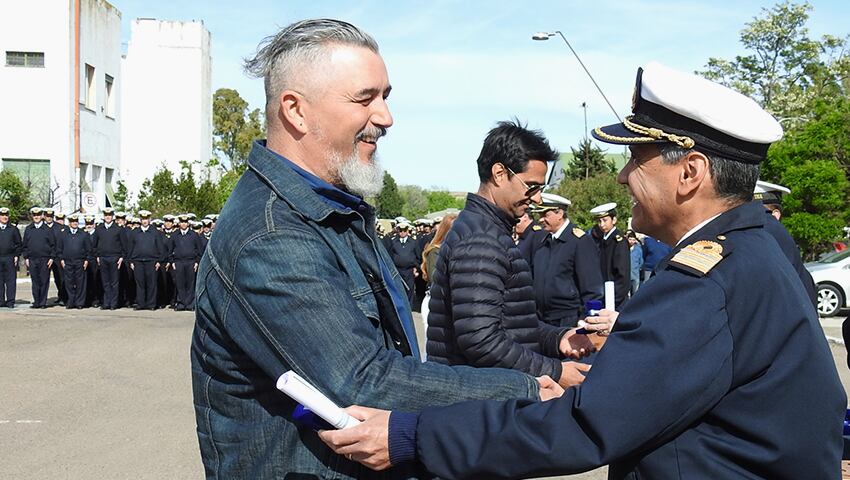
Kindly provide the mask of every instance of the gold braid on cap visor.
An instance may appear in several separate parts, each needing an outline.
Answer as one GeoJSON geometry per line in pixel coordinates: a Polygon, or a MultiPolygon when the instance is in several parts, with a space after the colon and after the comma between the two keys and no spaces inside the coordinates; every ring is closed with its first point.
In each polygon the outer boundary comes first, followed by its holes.
{"type": "Polygon", "coordinates": [[[624,119],[623,124],[625,128],[639,135],[644,135],[644,137],[622,137],[610,135],[598,128],[593,131],[603,139],[618,142],[632,143],[653,142],[657,140],[666,140],[687,149],[692,149],[695,145],[694,140],[690,137],[671,134],[659,129],[642,126],[631,121],[634,116],[629,116],[624,119]]]}

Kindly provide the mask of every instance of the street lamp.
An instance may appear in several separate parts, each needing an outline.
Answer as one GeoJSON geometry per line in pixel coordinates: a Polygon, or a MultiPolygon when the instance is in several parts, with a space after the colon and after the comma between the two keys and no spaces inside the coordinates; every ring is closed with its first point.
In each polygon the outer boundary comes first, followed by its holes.
{"type": "Polygon", "coordinates": [[[622,122],[622,120],[591,74],[578,55],[561,31],[557,31],[553,32],[538,32],[532,35],[532,40],[544,41],[556,35],[559,35],[576,58],[603,98],[611,109],[618,121],[622,122]]]}

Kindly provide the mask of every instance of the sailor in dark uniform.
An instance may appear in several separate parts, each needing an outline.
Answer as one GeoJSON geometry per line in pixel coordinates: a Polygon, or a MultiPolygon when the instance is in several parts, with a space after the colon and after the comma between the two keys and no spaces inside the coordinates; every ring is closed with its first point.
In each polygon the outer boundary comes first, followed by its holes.
{"type": "Polygon", "coordinates": [[[17,226],[9,222],[10,216],[10,211],[6,206],[0,209],[0,307],[14,308],[16,296],[17,265],[22,249],[22,239],[17,226]]]}
{"type": "Polygon", "coordinates": [[[158,308],[163,308],[167,306],[174,308],[176,303],[175,273],[168,259],[171,255],[173,247],[171,241],[171,237],[176,230],[174,223],[176,216],[171,214],[164,214],[162,220],[162,227],[160,231],[163,237],[163,246],[164,250],[162,256],[166,260],[163,266],[158,272],[157,278],[158,283],[157,304],[158,308]]]}
{"type": "Polygon", "coordinates": [[[544,240],[549,234],[538,222],[532,218],[531,213],[541,213],[534,210],[525,212],[519,219],[515,229],[517,235],[516,244],[523,258],[531,265],[534,251],[537,247],[541,246],[544,240]]]}
{"type": "Polygon", "coordinates": [[[841,477],[842,426],[848,402],[816,313],[785,255],[765,229],[764,208],[751,200],[759,169],[771,143],[782,138],[782,126],[750,98],[698,76],[653,64],[639,70],[633,112],[622,123],[593,129],[593,136],[604,142],[629,145],[632,156],[617,177],[633,194],[632,228],[673,246],[673,250],[624,307],[584,382],[552,400],[471,401],[412,414],[403,412],[359,411],[365,421],[348,429],[323,431],[320,435],[334,450],[354,460],[384,468],[416,459],[431,475],[442,478],[526,478],[572,474],[607,465],[609,478],[790,479],[837,479],[841,477]],[[389,450],[374,438],[386,438],[389,450]]]}
{"type": "MultiPolygon", "coordinates": [[[[100,269],[97,263],[94,259],[94,253],[92,255],[93,259],[85,270],[86,278],[86,290],[84,306],[87,308],[92,307],[98,307],[102,305],[103,293],[100,269]]],[[[86,215],[83,219],[84,223],[83,228],[85,233],[88,234],[93,247],[95,240],[96,224],[94,215],[86,215]]]]}
{"type": "Polygon", "coordinates": [[[599,267],[599,260],[593,240],[581,229],[571,222],[567,216],[567,210],[571,203],[568,199],[555,194],[543,193],[540,205],[535,210],[541,214],[540,221],[547,233],[539,246],[535,248],[532,263],[534,292],[540,319],[552,325],[571,328],[576,326],[579,317],[583,316],[586,302],[593,300],[601,300],[603,295],[603,283],[599,267]]]}
{"type": "Polygon", "coordinates": [[[96,227],[94,238],[94,249],[100,271],[100,275],[103,294],[103,301],[100,308],[104,310],[113,310],[119,307],[119,286],[120,272],[126,253],[123,230],[114,220],[114,210],[110,208],[103,208],[103,215],[104,222],[96,227]]]}
{"type": "Polygon", "coordinates": [[[163,262],[162,255],[164,251],[162,236],[151,224],[151,212],[144,210],[139,211],[140,226],[130,233],[129,258],[134,275],[136,286],[136,292],[137,310],[156,310],[157,286],[156,275],[163,262]]]}
{"type": "MultiPolygon", "coordinates": [[[[423,252],[434,236],[434,232],[432,228],[433,223],[429,220],[425,219],[420,219],[415,222],[418,233],[417,238],[419,252],[423,252]]],[[[413,311],[420,312],[422,303],[426,293],[427,288],[427,284],[422,275],[417,275],[414,280],[414,299],[411,305],[413,311]]],[[[423,260],[420,259],[420,266],[423,260]]]]}
{"type": "MultiPolygon", "coordinates": [[[[63,287],[64,274],[58,262],[54,262],[51,266],[51,271],[53,275],[55,284],[58,294],[58,303],[61,305],[65,305],[67,298],[67,290],[63,287]]],[[[65,227],[55,221],[54,209],[50,208],[43,208],[43,219],[47,227],[53,229],[55,238],[58,239],[65,227]]]]}
{"type": "Polygon", "coordinates": [[[414,283],[421,264],[421,251],[415,238],[409,234],[411,227],[409,223],[403,222],[398,225],[398,236],[392,239],[389,244],[388,252],[405,285],[405,290],[412,305],[414,301],[414,283]]]}
{"type": "Polygon", "coordinates": [[[120,308],[133,305],[135,297],[135,287],[133,277],[133,273],[130,267],[129,256],[129,236],[130,230],[128,220],[128,214],[125,212],[116,212],[115,219],[115,224],[119,229],[124,250],[124,259],[122,263],[119,267],[118,292],[118,300],[117,307],[120,308]]]}
{"type": "Polygon", "coordinates": [[[68,218],[68,226],[59,236],[57,240],[58,263],[63,272],[63,284],[67,291],[66,309],[83,309],[86,303],[88,279],[87,272],[90,268],[93,258],[92,236],[85,231],[79,228],[79,216],[73,215],[68,218]]]}
{"type": "Polygon", "coordinates": [[[56,252],[56,239],[54,229],[46,226],[43,220],[43,210],[39,207],[33,207],[30,211],[32,218],[32,223],[26,227],[22,242],[22,252],[31,277],[33,300],[31,308],[47,308],[46,303],[50,277],[50,270],[53,265],[56,252]]]}
{"type": "Polygon", "coordinates": [[[630,247],[628,241],[617,227],[616,203],[607,203],[593,208],[590,212],[596,220],[596,224],[603,236],[600,241],[600,265],[603,281],[614,281],[615,295],[615,304],[618,308],[627,300],[631,285],[630,274],[630,247]]]}
{"type": "Polygon", "coordinates": [[[175,310],[179,311],[188,310],[194,310],[195,281],[198,263],[203,253],[203,244],[200,235],[189,229],[188,216],[184,214],[178,217],[178,228],[171,236],[170,242],[172,246],[170,260],[175,278],[176,296],[175,310]]]}
{"type": "Polygon", "coordinates": [[[201,221],[196,221],[190,220],[189,224],[191,228],[200,238],[202,250],[205,249],[209,241],[207,237],[203,235],[203,229],[201,221]]]}

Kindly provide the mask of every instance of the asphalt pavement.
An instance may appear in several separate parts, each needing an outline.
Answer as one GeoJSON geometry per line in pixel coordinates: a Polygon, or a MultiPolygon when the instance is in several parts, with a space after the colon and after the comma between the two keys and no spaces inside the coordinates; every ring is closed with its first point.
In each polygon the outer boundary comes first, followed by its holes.
{"type": "MultiPolygon", "coordinates": [[[[67,310],[59,306],[37,311],[20,304],[15,310],[0,309],[0,363],[3,373],[0,377],[0,479],[194,479],[204,477],[196,437],[189,368],[189,348],[193,323],[193,313],[164,310],[142,312],[125,309],[104,312],[98,309],[67,310]]],[[[833,342],[831,346],[844,386],[850,385],[850,374],[843,345],[833,342]]],[[[823,320],[824,329],[828,337],[840,338],[840,318],[823,320]]],[[[604,468],[583,475],[557,478],[594,480],[607,478],[604,468]]],[[[29,285],[22,284],[18,298],[26,299],[29,285]]]]}

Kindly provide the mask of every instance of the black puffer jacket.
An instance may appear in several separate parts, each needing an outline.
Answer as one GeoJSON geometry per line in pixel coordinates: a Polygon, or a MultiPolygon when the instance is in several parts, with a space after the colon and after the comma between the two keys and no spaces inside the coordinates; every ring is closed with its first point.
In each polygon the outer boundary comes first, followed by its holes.
{"type": "Polygon", "coordinates": [[[538,320],[534,298],[530,268],[511,238],[514,219],[480,196],[469,193],[466,205],[443,242],[433,275],[427,334],[427,360],[453,365],[470,365],[478,367],[501,367],[519,370],[534,376],[548,375],[557,381],[562,376],[558,343],[565,330],[547,325],[538,320]]]}

